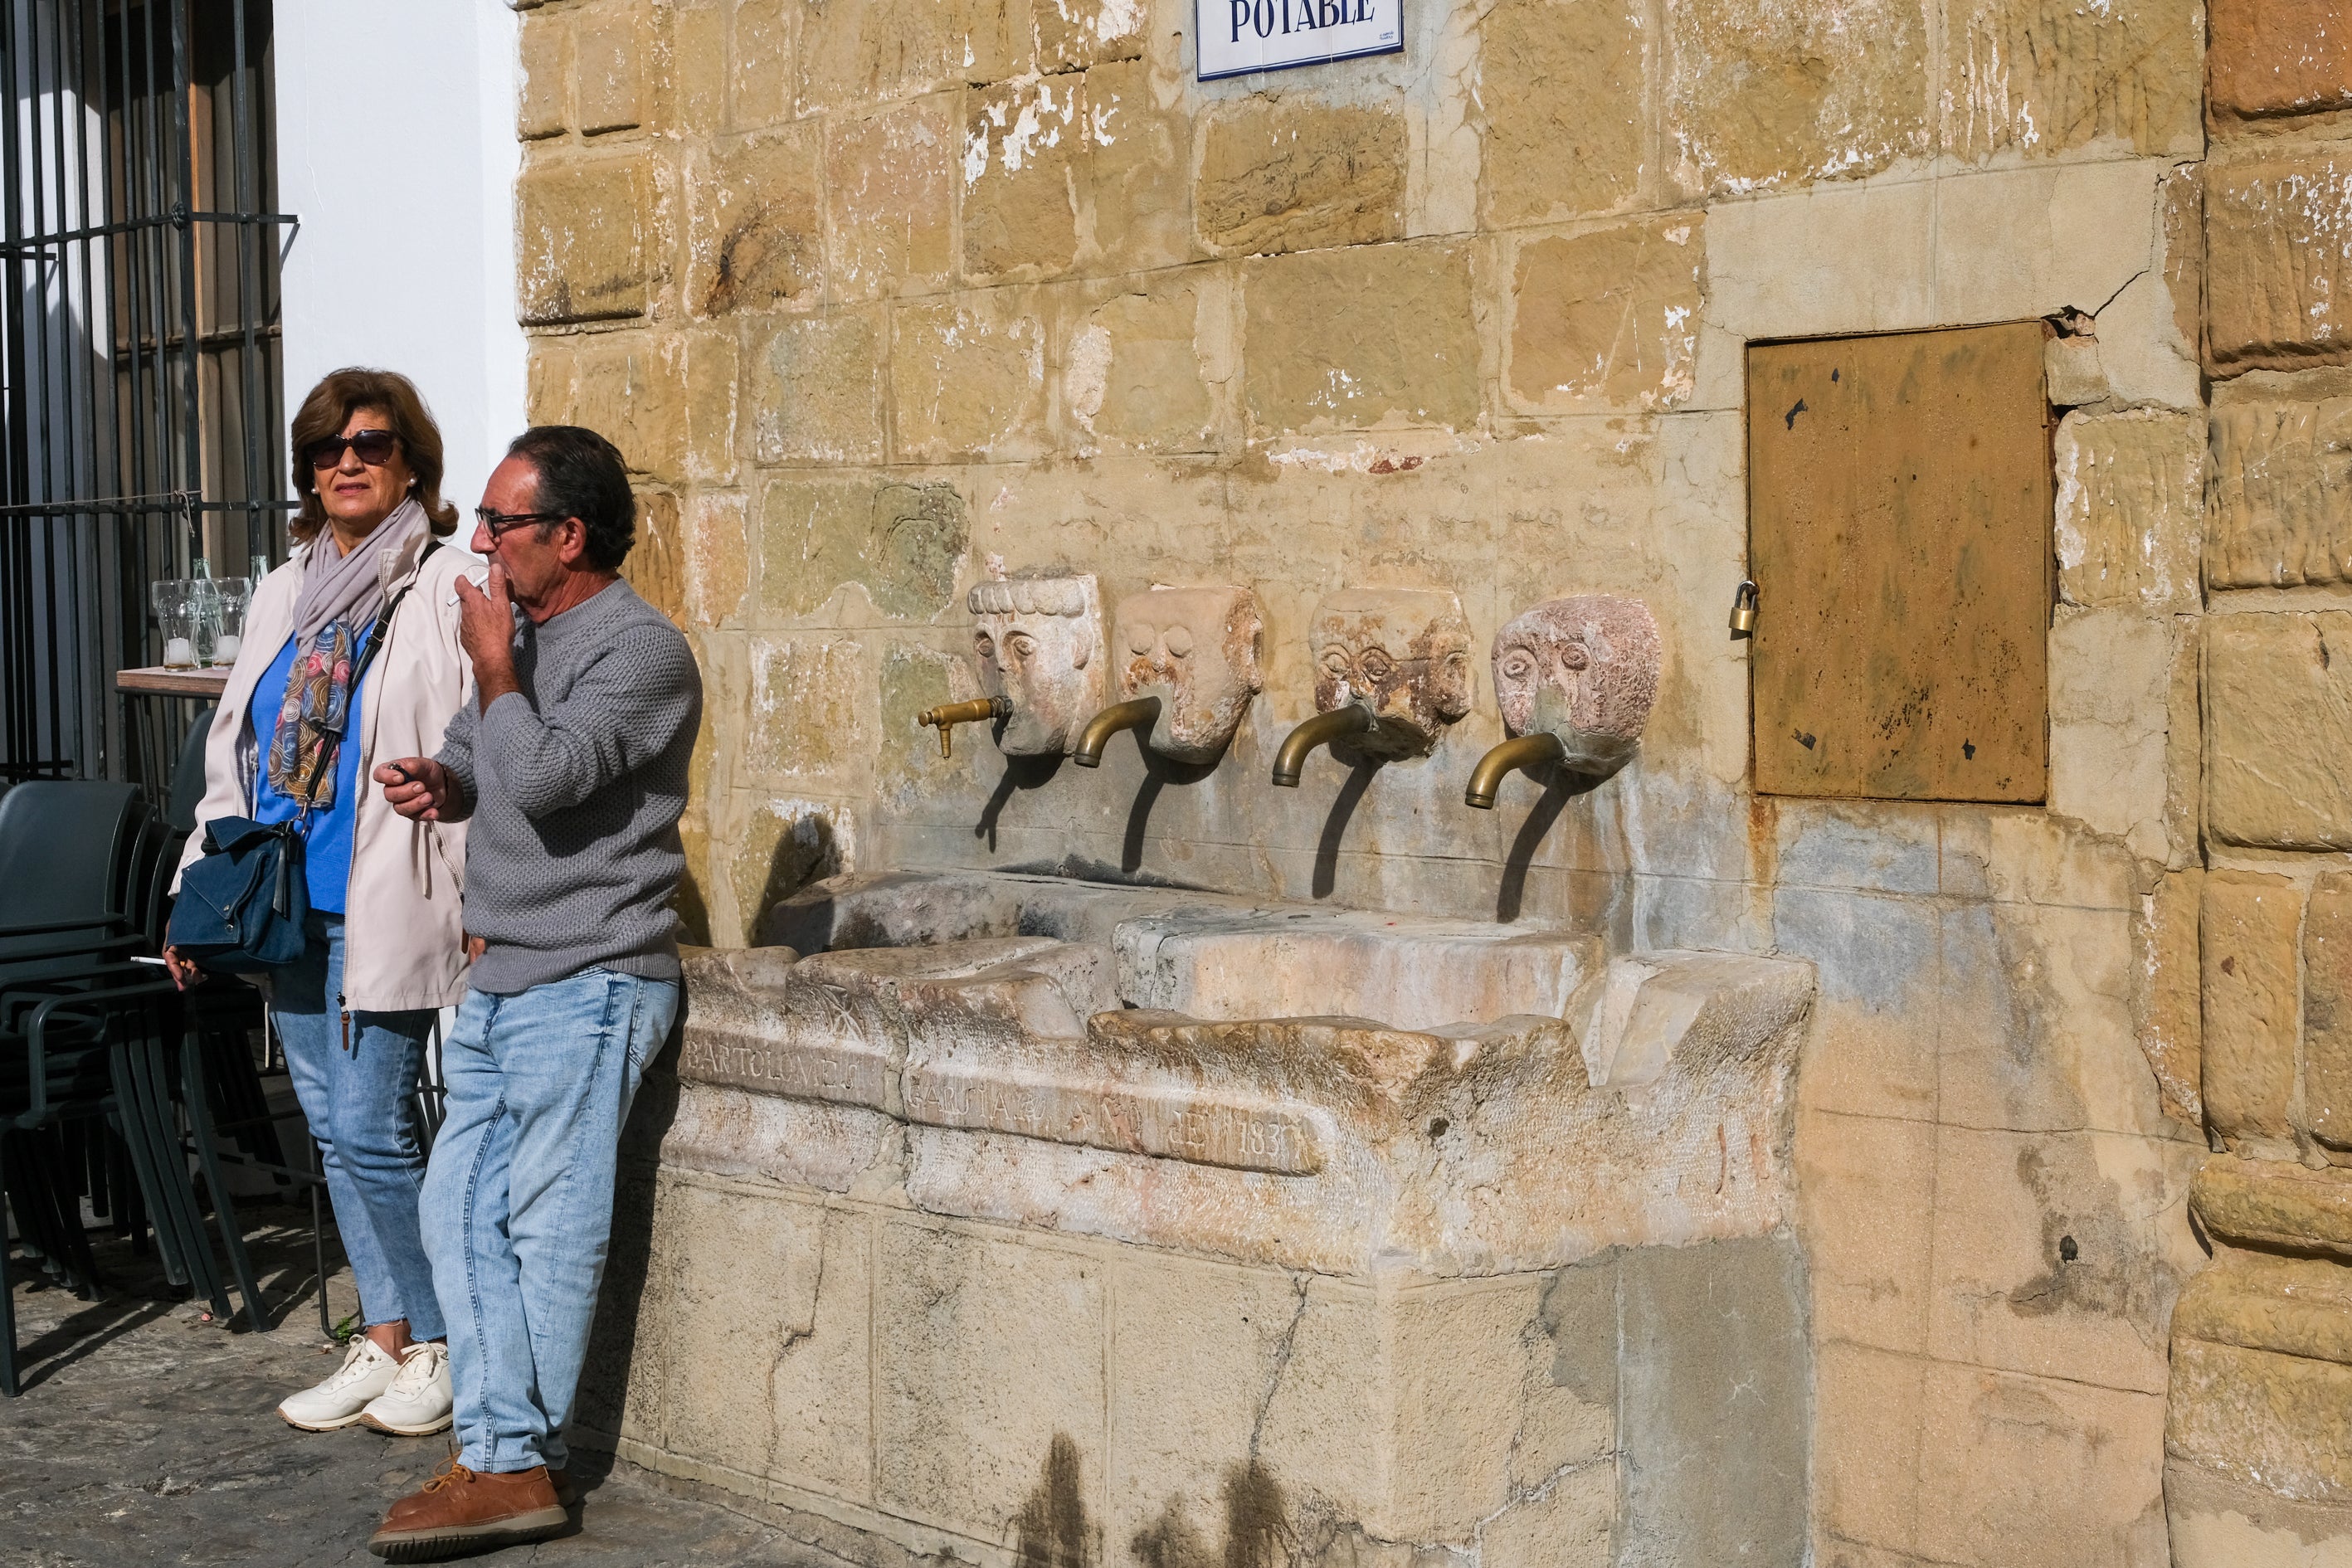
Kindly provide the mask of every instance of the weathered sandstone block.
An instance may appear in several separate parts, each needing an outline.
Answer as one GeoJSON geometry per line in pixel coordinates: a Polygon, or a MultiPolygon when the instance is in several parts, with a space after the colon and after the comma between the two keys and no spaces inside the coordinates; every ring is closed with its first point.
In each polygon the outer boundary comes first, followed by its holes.
{"type": "Polygon", "coordinates": [[[1144,52],[1149,7],[1145,0],[1030,0],[1036,68],[1046,75],[1139,58],[1144,52]]]}
{"type": "Polygon", "coordinates": [[[689,304],[698,314],[717,315],[740,310],[765,310],[814,301],[824,287],[823,130],[813,124],[793,127],[717,153],[688,170],[689,243],[689,304]]]}
{"type": "Polygon", "coordinates": [[[1192,137],[1182,101],[1163,109],[1156,97],[1148,63],[1138,58],[1095,66],[1086,73],[1093,257],[1105,269],[1133,270],[1169,267],[1195,258],[1190,170],[1192,137]]]}
{"type": "Polygon", "coordinates": [[[1865,0],[1832,9],[1800,0],[1670,0],[1665,9],[1668,167],[1679,187],[1688,194],[1736,194],[1817,179],[1869,174],[1928,149],[1926,19],[1919,5],[1908,0],[1865,0]]]}
{"type": "Polygon", "coordinates": [[[2352,1148],[2352,873],[2334,871],[2323,874],[2314,885],[2305,918],[2303,1006],[2305,1124],[2315,1139],[2333,1149],[2352,1148]]]}
{"type": "Polygon", "coordinates": [[[2307,615],[2241,614],[2209,617],[2205,624],[2205,720],[2208,743],[2207,817],[2209,831],[2225,842],[2254,847],[2319,851],[2352,847],[2352,775],[2341,764],[2352,746],[2352,613],[2325,612],[2307,615]]]}
{"type": "Polygon", "coordinates": [[[1652,43],[1646,10],[1614,0],[1502,0],[1480,23],[1476,99],[1483,114],[1480,213],[1489,227],[1515,226],[1610,211],[1638,193],[1646,153],[1644,57],[1652,43]]]}
{"type": "Polygon", "coordinates": [[[2352,1500],[2352,1365],[2176,1335],[2167,1406],[2167,1449],[2177,1458],[2298,1500],[2336,1502],[2352,1500]]]}
{"type": "Polygon", "coordinates": [[[2297,1254],[2319,1253],[2352,1262],[2352,1174],[2334,1170],[2312,1170],[2290,1161],[2242,1159],[2214,1154],[2199,1170],[2190,1191],[2191,1208],[2207,1231],[2242,1247],[2265,1248],[2297,1254]]]}
{"type": "Polygon", "coordinates": [[[939,482],[911,483],[868,475],[806,475],[772,479],[761,498],[761,599],[775,613],[794,616],[811,614],[844,584],[859,583],[879,613],[926,620],[949,606],[969,538],[965,504],[953,485],[939,482]]]}
{"type": "Polygon", "coordinates": [[[673,336],[625,332],[602,334],[587,342],[576,357],[576,379],[571,412],[579,422],[605,435],[619,450],[631,471],[682,479],[688,420],[688,356],[683,343],[673,336]]]}
{"type": "Polygon", "coordinates": [[[1531,412],[1593,405],[1654,408],[1685,402],[1694,391],[1705,251],[1697,217],[1678,214],[1615,229],[1530,240],[1518,247],[1515,267],[1508,381],[1516,401],[1531,412]]]}
{"type": "Polygon", "coordinates": [[[847,310],[788,320],[753,353],[753,452],[761,464],[867,463],[881,461],[886,455],[883,364],[885,324],[874,313],[847,310]]]}
{"type": "Polygon", "coordinates": [[[519,316],[525,324],[550,324],[640,315],[646,310],[649,283],[645,243],[653,219],[654,174],[646,159],[632,158],[532,165],[516,182],[519,316]]]}
{"type": "Polygon", "coordinates": [[[2133,932],[2138,984],[2135,990],[2133,1012],[2136,1037],[2156,1077],[2165,1114],[2193,1128],[2203,1125],[2200,972],[2199,936],[2204,873],[2200,868],[2168,873],[2135,915],[2133,932]]]}
{"type": "Polygon", "coordinates": [[[835,123],[827,154],[831,205],[829,264],[834,287],[848,298],[872,298],[906,287],[942,284],[955,267],[951,224],[957,149],[956,94],[945,93],[899,105],[860,120],[835,123]]]}
{"type": "Polygon", "coordinates": [[[1945,12],[1947,92],[1945,149],[1972,162],[2008,150],[2042,157],[2100,142],[2123,144],[2143,153],[2199,153],[2202,142],[2200,121],[2198,6],[2189,0],[2133,0],[2091,7],[2064,0],[1966,0],[1945,12]]]}
{"type": "Polygon", "coordinates": [[[2352,106],[2352,28],[2340,6],[2328,0],[2209,0],[2206,66],[2209,96],[2217,114],[2250,120],[2352,106]]]}
{"type": "Polygon", "coordinates": [[[1261,254],[1395,239],[1403,236],[1407,140],[1403,116],[1395,108],[1327,104],[1307,100],[1253,97],[1221,105],[1208,119],[1199,172],[1195,208],[1202,241],[1219,254],[1261,254]]]}
{"type": "Polygon", "coordinates": [[[1051,446],[1046,431],[1045,331],[1035,297],[1025,289],[999,289],[901,305],[895,310],[889,378],[899,458],[930,462],[1021,461],[1042,456],[1051,446]]]}
{"type": "Polygon", "coordinates": [[[1084,435],[1084,446],[1098,442],[1132,450],[1193,453],[1216,448],[1219,420],[1201,327],[1205,317],[1213,337],[1231,295],[1228,279],[1200,268],[1168,270],[1136,280],[1087,308],[1064,336],[1063,405],[1066,416],[1084,435]]]}
{"type": "Polygon", "coordinates": [[[796,54],[801,114],[827,108],[859,106],[906,97],[938,84],[997,82],[1019,74],[1029,59],[1029,42],[1020,19],[1027,8],[1010,0],[823,0],[802,7],[796,54]]]}
{"type": "Polygon", "coordinates": [[[864,647],[852,637],[812,634],[751,645],[750,744],[737,767],[751,777],[813,783],[845,789],[856,785],[875,753],[875,703],[864,647]]]}
{"type": "Polygon", "coordinates": [[[2196,577],[2204,486],[2205,421],[2197,416],[2158,410],[2137,410],[2116,415],[2069,413],[2056,435],[2055,541],[2061,596],[2069,604],[2089,606],[2134,605],[2158,610],[2189,610],[2199,606],[2196,577]]]}
{"type": "Polygon", "coordinates": [[[1213,763],[1224,752],[1255,695],[1263,689],[1264,618],[1255,595],[1245,587],[1155,588],[1120,602],[1115,613],[1112,646],[1120,663],[1119,689],[1124,699],[1157,697],[1161,707],[1150,728],[1147,743],[1162,755],[1194,763],[1213,763]]]}
{"type": "Polygon", "coordinates": [[[730,8],[729,116],[731,128],[741,132],[778,123],[794,117],[797,96],[796,42],[802,19],[818,12],[802,0],[735,0],[730,8]]]}
{"type": "Polygon", "coordinates": [[[962,151],[964,268],[975,279],[1030,279],[1057,274],[1077,256],[1080,184],[1087,164],[1085,79],[1077,74],[1004,82],[968,94],[962,151]]]}
{"type": "Polygon", "coordinates": [[[624,563],[621,574],[641,596],[682,629],[688,629],[686,548],[681,533],[680,509],[676,496],[662,491],[640,491],[637,496],[636,540],[624,563]]]}
{"type": "Polygon", "coordinates": [[[2212,1128],[2226,1138],[2284,1139],[2293,1135],[2288,1115],[2294,1085],[2299,1013],[2296,942],[2302,916],[2300,890],[2289,879],[2248,872],[2213,871],[2206,876],[2200,946],[2203,983],[2201,1091],[2212,1128]]]}
{"type": "Polygon", "coordinates": [[[1479,407],[1479,350],[1473,315],[1468,251],[1453,244],[1399,244],[1306,253],[1248,264],[1244,273],[1245,398],[1253,425],[1265,431],[1342,429],[1378,425],[1386,420],[1466,427],[1475,422],[1479,407]],[[1381,299],[1381,310],[1367,312],[1360,301],[1381,299]]]}
{"type": "Polygon", "coordinates": [[[520,30],[520,79],[517,109],[517,138],[530,141],[561,134],[568,128],[572,35],[569,18],[560,14],[552,16],[525,16],[520,30]]]}
{"type": "Polygon", "coordinates": [[[2338,155],[2307,154],[2208,164],[2206,174],[2206,340],[2210,366],[2221,375],[2255,368],[2291,369],[2352,359],[2352,306],[2345,299],[2352,281],[2352,163],[2338,155]]]}
{"type": "Polygon", "coordinates": [[[2352,581],[2352,374],[2329,369],[2284,382],[2261,374],[2218,385],[2210,421],[2213,479],[2205,563],[2208,582],[2215,588],[2299,585],[2352,581]]]}
{"type": "Polygon", "coordinates": [[[586,136],[634,128],[652,122],[653,73],[659,68],[662,49],[653,33],[656,13],[632,8],[583,16],[576,25],[574,46],[575,90],[580,128],[586,136]]]}

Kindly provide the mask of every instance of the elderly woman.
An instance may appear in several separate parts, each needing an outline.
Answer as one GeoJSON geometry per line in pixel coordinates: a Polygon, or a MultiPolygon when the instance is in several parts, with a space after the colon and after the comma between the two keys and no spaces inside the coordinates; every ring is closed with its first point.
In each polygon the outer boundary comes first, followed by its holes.
{"type": "MultiPolygon", "coordinates": [[[[425,1164],[415,1105],[420,1064],[437,1009],[462,1000],[466,968],[460,908],[464,827],[400,817],[369,778],[372,760],[432,754],[471,684],[454,584],[469,558],[439,543],[458,516],[442,499],[443,440],[412,383],[394,373],[354,368],[331,373],[305,398],[292,423],[293,479],[300,500],[294,558],[256,587],[244,641],[208,734],[200,824],[228,816],[301,825],[310,911],[304,955],[267,976],[266,992],[300,1105],[323,1153],[327,1185],[367,1327],[332,1376],[284,1400],[278,1414],[306,1431],[364,1424],[401,1435],[447,1428],[452,1403],[444,1329],[419,1226],[418,1198],[425,1164]],[[350,677],[371,641],[381,642],[354,691],[350,677]]],[[[187,984],[196,966],[167,949],[174,978],[187,984]]],[[[202,854],[202,833],[191,838],[187,861],[202,854]]]]}

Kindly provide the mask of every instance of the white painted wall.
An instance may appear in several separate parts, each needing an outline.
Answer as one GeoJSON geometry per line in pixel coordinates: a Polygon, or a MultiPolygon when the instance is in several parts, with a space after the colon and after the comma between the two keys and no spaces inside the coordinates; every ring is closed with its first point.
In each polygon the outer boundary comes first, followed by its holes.
{"type": "Polygon", "coordinates": [[[469,511],[504,445],[524,426],[525,342],[515,318],[512,189],[520,157],[515,132],[518,17],[502,0],[298,0],[276,7],[275,37],[280,208],[301,218],[284,264],[285,385],[289,415],[321,374],[353,363],[399,370],[420,386],[445,437],[447,499],[469,511]]]}

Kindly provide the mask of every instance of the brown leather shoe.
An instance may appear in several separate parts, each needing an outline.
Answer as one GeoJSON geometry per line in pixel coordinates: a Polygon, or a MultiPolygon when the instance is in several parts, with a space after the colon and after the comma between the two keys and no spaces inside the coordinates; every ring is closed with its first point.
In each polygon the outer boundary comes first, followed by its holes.
{"type": "Polygon", "coordinates": [[[548,1479],[560,1505],[568,1510],[578,1503],[580,1496],[565,1468],[547,1467],[548,1479]]]}
{"type": "Polygon", "coordinates": [[[511,1473],[480,1473],[450,1460],[418,1491],[394,1502],[382,1527],[368,1540],[370,1552],[393,1563],[421,1563],[469,1552],[541,1540],[562,1528],[568,1521],[543,1466],[511,1473]]]}

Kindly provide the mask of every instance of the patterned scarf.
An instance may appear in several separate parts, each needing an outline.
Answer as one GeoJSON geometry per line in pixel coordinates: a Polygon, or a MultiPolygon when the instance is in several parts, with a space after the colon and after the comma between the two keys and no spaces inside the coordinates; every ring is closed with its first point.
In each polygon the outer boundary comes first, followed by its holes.
{"type": "Polygon", "coordinates": [[[307,809],[331,810],[336,786],[334,756],[345,731],[351,700],[351,677],[355,656],[370,628],[338,620],[327,623],[307,647],[299,647],[291,668],[268,760],[268,778],[273,791],[307,809]]]}

